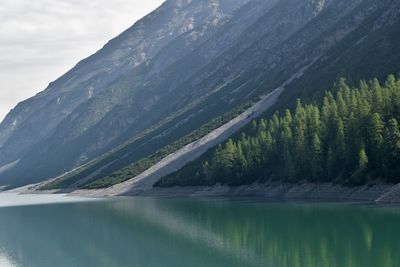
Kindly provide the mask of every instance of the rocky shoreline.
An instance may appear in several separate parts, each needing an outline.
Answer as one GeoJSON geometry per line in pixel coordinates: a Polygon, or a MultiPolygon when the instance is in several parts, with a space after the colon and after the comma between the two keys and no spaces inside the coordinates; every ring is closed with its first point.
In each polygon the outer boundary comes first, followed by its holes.
{"type": "MultiPolygon", "coordinates": [[[[272,200],[294,200],[317,201],[357,202],[394,203],[400,203],[400,184],[396,185],[386,184],[377,184],[351,187],[347,186],[338,185],[331,183],[319,183],[321,184],[305,183],[293,184],[272,182],[264,184],[255,184],[243,186],[233,187],[218,185],[209,187],[203,186],[188,187],[154,188],[141,192],[133,192],[121,194],[120,196],[140,196],[163,197],[188,197],[211,198],[218,197],[237,198],[244,197],[265,199],[272,200]]],[[[102,190],[77,190],[69,193],[70,195],[92,197],[107,197],[116,195],[108,195],[102,190]]],[[[50,193],[58,193],[53,191],[50,193]]]]}
{"type": "Polygon", "coordinates": [[[24,194],[67,194],[72,196],[89,197],[112,197],[123,196],[132,197],[136,196],[149,197],[184,197],[207,198],[253,198],[280,201],[285,201],[289,200],[298,201],[311,201],[358,202],[362,202],[394,204],[400,203],[400,184],[389,184],[381,183],[358,186],[347,186],[330,183],[310,183],[306,182],[293,184],[289,183],[271,182],[261,184],[255,184],[233,187],[221,185],[209,186],[177,187],[164,188],[156,187],[150,188],[152,189],[127,191],[117,195],[112,188],[93,190],[67,189],[69,190],[39,190],[40,184],[28,186],[8,191],[5,192],[24,194]]]}

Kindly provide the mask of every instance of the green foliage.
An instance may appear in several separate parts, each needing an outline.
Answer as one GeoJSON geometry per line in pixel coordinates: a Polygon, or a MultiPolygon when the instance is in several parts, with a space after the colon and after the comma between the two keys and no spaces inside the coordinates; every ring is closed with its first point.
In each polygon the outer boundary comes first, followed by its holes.
{"type": "Polygon", "coordinates": [[[388,121],[390,122],[386,130],[385,128],[386,134],[386,151],[385,155],[387,159],[387,162],[385,162],[385,172],[390,181],[395,182],[398,180],[400,171],[400,130],[398,122],[394,117],[388,121]]]}
{"type": "MultiPolygon", "coordinates": [[[[119,170],[99,179],[90,180],[82,185],[81,188],[88,189],[106,188],[125,181],[138,175],[152,166],[168,155],[180,149],[190,143],[203,137],[215,129],[219,127],[235,117],[251,106],[251,103],[246,103],[241,105],[235,109],[220,116],[205,124],[198,129],[172,143],[172,144],[166,146],[152,154],[140,160],[127,165],[119,170]]],[[[65,180],[60,182],[58,186],[64,187],[65,180]]]]}
{"type": "Polygon", "coordinates": [[[160,180],[156,185],[161,186],[215,184],[237,185],[274,180],[289,182],[297,182],[305,180],[315,182],[333,182],[349,184],[364,184],[369,181],[379,179],[388,182],[400,182],[400,129],[399,124],[400,82],[391,74],[383,87],[376,78],[368,83],[361,80],[359,88],[350,88],[342,78],[337,85],[335,96],[330,92],[326,92],[321,105],[312,104],[304,105],[298,100],[294,113],[287,109],[283,115],[276,114],[268,121],[262,120],[253,122],[249,136],[243,135],[235,140],[230,139],[224,144],[219,146],[200,159],[203,168],[197,168],[200,164],[196,161],[187,165],[181,170],[160,180]]]}

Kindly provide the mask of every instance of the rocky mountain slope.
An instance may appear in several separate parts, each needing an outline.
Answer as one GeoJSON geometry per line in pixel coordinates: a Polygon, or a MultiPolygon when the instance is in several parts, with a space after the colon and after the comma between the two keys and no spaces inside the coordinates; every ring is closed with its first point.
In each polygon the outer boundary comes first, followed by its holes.
{"type": "Polygon", "coordinates": [[[168,0],[162,6],[116,38],[94,55],[84,60],[38,95],[19,104],[0,124],[0,184],[16,186],[39,181],[61,175],[59,186],[84,186],[109,177],[118,177],[117,181],[124,180],[154,164],[164,156],[203,136],[233,118],[250,105],[305,67],[309,67],[303,76],[286,85],[286,89],[276,107],[290,105],[297,96],[312,98],[321,95],[320,88],[328,87],[340,76],[359,78],[381,77],[389,73],[397,73],[400,66],[399,38],[400,24],[399,18],[400,2],[388,0],[211,0],[168,0]],[[84,164],[85,165],[66,175],[62,174],[84,164]]]}
{"type": "MultiPolygon", "coordinates": [[[[4,165],[19,160],[19,167],[27,166],[32,169],[32,165],[42,169],[35,174],[43,177],[32,179],[36,180],[47,177],[86,161],[88,157],[97,155],[105,151],[108,143],[113,141],[117,136],[138,120],[133,116],[125,116],[118,122],[109,122],[108,131],[104,129],[107,140],[95,140],[85,148],[77,149],[81,151],[71,152],[70,160],[65,159],[60,165],[52,168],[49,155],[57,156],[73,143],[79,145],[85,134],[95,126],[124,112],[124,105],[132,108],[141,109],[142,113],[147,111],[145,106],[157,101],[157,96],[153,96],[139,107],[133,107],[134,103],[130,102],[134,95],[144,91],[145,85],[166,68],[171,66],[206,40],[219,28],[226,23],[231,13],[247,2],[245,1],[180,1],[166,1],[162,6],[147,16],[116,38],[112,40],[102,49],[94,55],[84,60],[66,74],[54,82],[44,91],[36,96],[21,103],[5,118],[0,127],[0,164],[4,165]],[[111,127],[119,127],[118,133],[110,133],[111,127]],[[33,164],[39,155],[44,158],[33,164]],[[43,168],[53,169],[48,173],[43,168]]],[[[214,54],[221,53],[216,48],[214,54]]]]}

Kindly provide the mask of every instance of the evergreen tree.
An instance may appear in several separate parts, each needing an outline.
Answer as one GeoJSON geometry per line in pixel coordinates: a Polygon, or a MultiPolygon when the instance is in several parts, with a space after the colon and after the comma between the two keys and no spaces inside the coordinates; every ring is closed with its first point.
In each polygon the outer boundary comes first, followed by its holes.
{"type": "Polygon", "coordinates": [[[383,137],[384,124],[381,117],[378,113],[374,113],[371,117],[368,127],[366,130],[368,137],[367,139],[368,155],[370,155],[370,164],[372,169],[374,169],[377,174],[381,174],[382,168],[382,164],[381,159],[383,155],[382,154],[383,137]]]}
{"type": "Polygon", "coordinates": [[[321,177],[323,173],[323,169],[321,163],[321,158],[322,154],[321,147],[321,142],[319,137],[315,132],[311,145],[312,154],[311,157],[311,165],[310,167],[311,171],[311,175],[312,181],[317,181],[321,177]]]}
{"type": "Polygon", "coordinates": [[[361,184],[365,183],[366,179],[368,162],[368,158],[365,150],[364,148],[360,150],[359,155],[358,163],[358,167],[356,171],[353,176],[353,182],[356,184],[361,184]]]}
{"type": "Polygon", "coordinates": [[[391,182],[398,182],[400,171],[400,130],[398,122],[395,118],[389,120],[385,143],[386,143],[386,163],[385,161],[386,167],[386,174],[391,182]]]}
{"type": "Polygon", "coordinates": [[[200,169],[189,164],[185,169],[185,175],[191,172],[196,179],[203,179],[205,184],[220,183],[234,185],[247,184],[257,181],[267,181],[271,179],[293,182],[304,180],[356,184],[361,184],[379,179],[395,183],[400,182],[400,128],[398,122],[400,118],[400,82],[391,74],[383,86],[375,79],[369,82],[361,81],[358,89],[349,87],[343,78],[336,85],[337,91],[335,97],[331,92],[327,92],[322,100],[322,105],[312,104],[303,105],[299,99],[293,113],[289,110],[285,110],[283,116],[276,112],[269,121],[261,120],[252,122],[246,134],[242,134],[238,140],[229,139],[224,145],[217,146],[209,157],[200,164],[200,169]]]}

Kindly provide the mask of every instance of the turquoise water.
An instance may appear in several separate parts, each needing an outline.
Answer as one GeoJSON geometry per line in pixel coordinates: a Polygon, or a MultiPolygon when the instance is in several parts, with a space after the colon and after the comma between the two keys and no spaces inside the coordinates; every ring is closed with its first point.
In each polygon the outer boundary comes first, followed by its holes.
{"type": "Polygon", "coordinates": [[[263,201],[235,200],[216,200],[137,198],[122,198],[109,200],[89,201],[82,199],[69,199],[69,203],[48,204],[53,200],[44,199],[41,203],[27,206],[21,200],[18,205],[0,205],[0,266],[59,267],[88,266],[179,267],[194,267],[199,266],[214,267],[236,267],[255,266],[278,267],[395,267],[400,266],[400,208],[339,204],[268,203],[263,201]]]}

